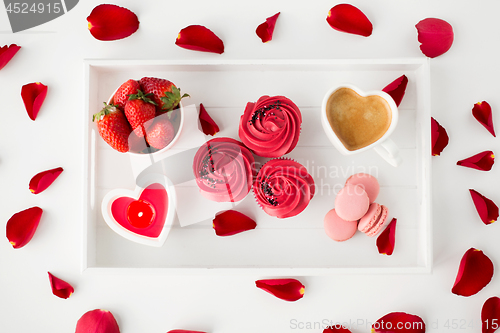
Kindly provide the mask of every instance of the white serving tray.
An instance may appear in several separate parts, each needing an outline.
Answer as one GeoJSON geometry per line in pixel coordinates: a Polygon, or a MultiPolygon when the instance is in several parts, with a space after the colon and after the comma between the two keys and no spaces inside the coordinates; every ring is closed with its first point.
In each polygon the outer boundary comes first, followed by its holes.
{"type": "MultiPolygon", "coordinates": [[[[221,61],[86,60],[86,111],[82,120],[85,128],[84,202],[82,268],[85,272],[187,274],[255,274],[263,276],[295,276],[346,273],[430,273],[432,265],[430,90],[429,60],[425,58],[408,59],[346,60],[255,60],[221,61]],[[115,152],[99,137],[90,115],[98,111],[118,85],[130,78],[138,79],[145,76],[165,77],[172,81],[192,97],[184,103],[198,108],[201,102],[222,130],[215,136],[237,138],[238,121],[248,101],[255,101],[262,95],[284,95],[296,103],[302,112],[303,119],[301,135],[297,147],[287,156],[305,165],[316,182],[316,194],[305,211],[295,217],[282,220],[268,216],[258,207],[251,193],[234,208],[256,219],[257,229],[229,237],[217,237],[212,228],[212,215],[205,218],[202,222],[182,227],[177,219],[163,247],[155,248],[137,244],[123,238],[111,230],[104,221],[100,209],[102,199],[107,192],[115,188],[134,188],[137,173],[128,155],[115,152]],[[403,74],[408,77],[409,83],[400,109],[398,126],[391,137],[399,146],[404,162],[399,168],[393,168],[372,150],[353,156],[342,156],[329,142],[321,127],[320,107],[323,96],[332,85],[349,82],[364,90],[381,89],[403,74]],[[323,217],[333,206],[335,195],[341,188],[347,177],[356,172],[368,172],[378,177],[381,187],[377,202],[389,207],[389,218],[397,217],[396,245],[393,256],[379,255],[375,238],[370,238],[359,232],[349,241],[338,243],[328,238],[323,231],[323,217]]],[[[211,204],[198,194],[195,181],[175,185],[179,209],[187,205],[195,212],[210,211],[211,204]]],[[[174,148],[178,151],[189,148],[182,137],[174,148]]],[[[198,125],[193,121],[185,126],[194,134],[198,125]]],[[[178,167],[190,171],[191,164],[178,167]]],[[[190,133],[187,129],[183,134],[185,140],[190,133]]]]}

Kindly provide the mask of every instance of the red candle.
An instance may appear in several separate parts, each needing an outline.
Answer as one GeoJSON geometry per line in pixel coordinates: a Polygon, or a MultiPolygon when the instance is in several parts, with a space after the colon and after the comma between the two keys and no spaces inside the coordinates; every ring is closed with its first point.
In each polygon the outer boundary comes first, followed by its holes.
{"type": "Polygon", "coordinates": [[[151,225],[154,219],[155,215],[155,211],[153,205],[146,201],[141,200],[137,200],[130,203],[127,209],[127,218],[129,222],[133,227],[140,228],[145,228],[151,225]]]}

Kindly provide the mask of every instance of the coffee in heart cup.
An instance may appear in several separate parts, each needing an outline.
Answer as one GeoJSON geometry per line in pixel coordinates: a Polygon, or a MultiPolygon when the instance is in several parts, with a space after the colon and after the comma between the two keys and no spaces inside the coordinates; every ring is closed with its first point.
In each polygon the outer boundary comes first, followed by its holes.
{"type": "Polygon", "coordinates": [[[398,120],[398,109],[393,99],[386,93],[382,91],[370,91],[365,93],[358,88],[350,84],[342,84],[331,89],[327,92],[323,100],[321,110],[321,120],[325,133],[334,146],[344,155],[350,155],[362,152],[372,148],[390,164],[396,167],[402,163],[398,147],[389,137],[396,127],[398,120]]]}

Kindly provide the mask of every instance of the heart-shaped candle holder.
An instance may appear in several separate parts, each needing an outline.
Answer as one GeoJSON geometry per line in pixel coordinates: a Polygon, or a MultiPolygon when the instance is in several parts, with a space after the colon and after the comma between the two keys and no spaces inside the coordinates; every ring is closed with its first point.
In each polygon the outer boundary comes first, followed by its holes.
{"type": "Polygon", "coordinates": [[[132,241],[146,245],[159,247],[163,245],[173,224],[176,206],[176,197],[174,187],[170,180],[163,175],[157,174],[147,174],[138,183],[134,191],[123,189],[115,189],[106,194],[103,200],[101,208],[104,219],[110,228],[123,237],[132,241]]]}

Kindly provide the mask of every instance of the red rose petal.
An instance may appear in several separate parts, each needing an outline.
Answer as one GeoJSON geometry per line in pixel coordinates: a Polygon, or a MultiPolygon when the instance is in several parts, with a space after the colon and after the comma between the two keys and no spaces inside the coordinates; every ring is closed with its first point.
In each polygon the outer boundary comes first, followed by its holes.
{"type": "Polygon", "coordinates": [[[454,285],[452,289],[452,293],[462,296],[470,296],[475,294],[485,287],[490,281],[493,275],[494,271],[493,263],[491,261],[481,250],[470,248],[464,255],[461,260],[457,276],[454,285]]]}
{"type": "Polygon", "coordinates": [[[457,162],[457,165],[471,168],[483,171],[490,171],[494,163],[494,159],[495,157],[493,151],[484,151],[468,158],[457,162]]]}
{"type": "Polygon", "coordinates": [[[372,333],[397,333],[401,332],[408,333],[425,333],[425,323],[419,316],[405,313],[403,312],[393,312],[384,316],[375,322],[372,326],[372,333]]]}
{"type": "Polygon", "coordinates": [[[224,212],[216,214],[215,218],[213,220],[213,227],[215,231],[217,236],[229,236],[243,232],[248,230],[255,229],[257,225],[256,222],[247,216],[239,212],[233,210],[229,210],[224,212]]]}
{"type": "Polygon", "coordinates": [[[378,250],[380,254],[392,255],[394,249],[395,241],[395,235],[397,219],[393,218],[390,223],[385,229],[378,237],[376,243],[378,250]]]}
{"type": "Polygon", "coordinates": [[[8,46],[6,45],[0,48],[0,70],[7,65],[7,64],[14,56],[19,50],[22,47],[15,45],[17,44],[12,44],[8,46]]]}
{"type": "Polygon", "coordinates": [[[440,125],[435,119],[431,117],[431,131],[432,151],[432,155],[435,156],[439,156],[444,148],[448,145],[449,141],[449,138],[445,129],[445,128],[440,125]]]}
{"type": "Polygon", "coordinates": [[[63,168],[59,167],[54,169],[48,170],[41,172],[36,175],[30,180],[29,187],[30,191],[34,194],[37,194],[42,192],[49,187],[62,172],[63,168]]]}
{"type": "Polygon", "coordinates": [[[330,326],[323,330],[323,333],[352,333],[350,330],[339,324],[335,324],[337,325],[330,326]]]}
{"type": "Polygon", "coordinates": [[[478,192],[472,189],[469,189],[473,202],[480,217],[483,223],[487,225],[493,223],[498,219],[499,215],[499,210],[497,205],[491,200],[487,198],[478,192]]]}
{"type": "Polygon", "coordinates": [[[454,37],[452,26],[447,22],[443,20],[435,18],[426,18],[415,25],[418,33],[418,41],[421,43],[420,48],[424,55],[428,57],[433,58],[443,54],[449,50],[452,45],[454,37]]]}
{"type": "Polygon", "coordinates": [[[128,37],[138,30],[139,26],[139,20],[135,13],[126,8],[111,4],[102,4],[95,7],[87,18],[88,24],[88,28],[93,37],[102,41],[109,41],[121,39],[128,37]]]}
{"type": "Polygon", "coordinates": [[[120,331],[117,323],[112,313],[106,310],[97,309],[87,312],[78,320],[75,333],[119,333],[120,331]]]}
{"type": "Polygon", "coordinates": [[[475,119],[479,122],[495,137],[496,137],[493,125],[492,114],[491,106],[485,101],[484,101],[474,104],[472,111],[472,113],[475,119]]]}
{"type": "Polygon", "coordinates": [[[295,279],[269,279],[265,280],[260,280],[256,281],[256,286],[259,288],[264,290],[278,298],[287,301],[296,301],[303,297],[305,289],[304,285],[299,281],[295,279]]]}
{"type": "Polygon", "coordinates": [[[278,13],[266,19],[266,22],[263,23],[258,26],[256,30],[256,33],[263,43],[265,43],[271,40],[272,40],[274,30],[276,22],[280,13],[279,11],[278,13]]]}
{"type": "Polygon", "coordinates": [[[21,90],[21,94],[25,107],[30,119],[35,120],[40,109],[43,103],[47,93],[47,86],[46,86],[39,82],[30,83],[23,86],[21,90]]]}
{"type": "Polygon", "coordinates": [[[492,333],[496,331],[500,326],[500,297],[492,297],[484,302],[481,312],[482,333],[492,333]]]}
{"type": "Polygon", "coordinates": [[[49,272],[48,272],[50,283],[52,289],[52,293],[56,296],[65,299],[69,298],[74,292],[74,288],[68,283],[56,277],[49,272]]]}
{"type": "Polygon", "coordinates": [[[171,330],[166,333],[205,333],[207,332],[199,331],[186,330],[180,329],[174,329],[176,330],[171,330]]]}
{"type": "Polygon", "coordinates": [[[405,92],[408,82],[408,78],[404,75],[402,75],[402,76],[398,78],[384,88],[383,87],[383,91],[389,94],[394,100],[397,106],[399,106],[405,94],[405,92]]]}
{"type": "Polygon", "coordinates": [[[224,52],[224,45],[222,40],[216,35],[212,31],[205,27],[200,25],[192,25],[185,28],[180,31],[176,40],[175,44],[181,47],[186,49],[205,52],[209,52],[221,54],[224,52]]]}
{"type": "Polygon", "coordinates": [[[200,102],[200,105],[199,120],[204,134],[213,136],[217,133],[219,132],[219,127],[207,112],[204,106],[200,102]]]}
{"type": "Polygon", "coordinates": [[[339,31],[348,33],[355,34],[367,37],[372,34],[373,27],[370,21],[363,12],[356,7],[352,5],[348,4],[340,4],[331,8],[326,19],[329,25],[334,29],[339,31]]]}
{"type": "Polygon", "coordinates": [[[13,215],[8,221],[6,227],[6,235],[9,241],[15,249],[21,248],[27,244],[32,238],[38,226],[43,210],[38,207],[34,207],[24,210],[13,215]]]}

